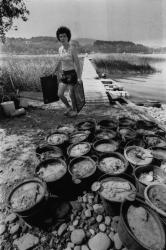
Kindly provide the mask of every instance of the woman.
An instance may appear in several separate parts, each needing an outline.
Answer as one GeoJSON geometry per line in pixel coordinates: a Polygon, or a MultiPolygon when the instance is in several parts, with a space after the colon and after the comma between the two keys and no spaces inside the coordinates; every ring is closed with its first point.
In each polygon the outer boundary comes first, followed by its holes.
{"type": "Polygon", "coordinates": [[[77,114],[75,101],[74,92],[74,87],[77,83],[81,83],[81,72],[80,65],[78,57],[76,50],[73,46],[70,45],[71,34],[70,30],[66,27],[59,27],[56,33],[57,38],[60,42],[62,45],[59,49],[59,60],[57,65],[55,69],[55,73],[59,71],[61,67],[62,71],[62,74],[60,78],[59,83],[58,95],[61,100],[64,104],[66,108],[66,112],[65,110],[64,114],[74,118],[77,114]],[[69,94],[71,99],[72,105],[72,107],[69,103],[67,99],[64,94],[68,87],[69,89],[69,94]]]}

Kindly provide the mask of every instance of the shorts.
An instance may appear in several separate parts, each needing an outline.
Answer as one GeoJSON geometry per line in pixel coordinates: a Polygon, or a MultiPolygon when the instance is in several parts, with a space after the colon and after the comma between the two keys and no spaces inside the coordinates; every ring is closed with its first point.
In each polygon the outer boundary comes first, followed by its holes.
{"type": "Polygon", "coordinates": [[[71,70],[67,71],[63,71],[62,74],[61,79],[62,83],[66,84],[73,85],[73,86],[77,84],[78,80],[77,75],[75,70],[71,70]]]}

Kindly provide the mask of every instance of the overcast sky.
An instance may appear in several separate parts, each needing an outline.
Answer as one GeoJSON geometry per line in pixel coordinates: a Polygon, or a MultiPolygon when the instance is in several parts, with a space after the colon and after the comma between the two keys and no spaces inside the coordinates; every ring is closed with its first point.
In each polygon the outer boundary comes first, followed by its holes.
{"type": "Polygon", "coordinates": [[[27,22],[20,21],[14,22],[19,26],[17,31],[12,30],[7,33],[7,37],[24,37],[29,38],[33,36],[56,36],[56,31],[59,26],[64,25],[69,27],[72,32],[72,38],[90,38],[115,41],[121,40],[126,41],[131,41],[151,46],[166,46],[166,0],[25,0],[27,7],[30,12],[29,18],[27,22]]]}

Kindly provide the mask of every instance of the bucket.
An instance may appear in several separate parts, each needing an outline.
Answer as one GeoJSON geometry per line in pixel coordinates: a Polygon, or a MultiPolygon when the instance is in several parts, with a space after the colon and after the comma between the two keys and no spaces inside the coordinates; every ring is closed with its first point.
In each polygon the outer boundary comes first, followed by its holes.
{"type": "Polygon", "coordinates": [[[15,106],[13,101],[7,101],[2,103],[1,104],[2,108],[5,115],[7,116],[11,116],[15,111],[15,106]]]}
{"type": "Polygon", "coordinates": [[[92,184],[96,179],[97,178],[96,167],[96,163],[91,157],[87,156],[80,156],[82,157],[74,158],[70,161],[70,162],[68,166],[68,170],[72,178],[75,188],[79,194],[85,190],[89,190],[92,184]],[[83,172],[83,168],[85,163],[89,162],[89,171],[87,167],[86,165],[83,172]]]}
{"type": "MultiPolygon", "coordinates": [[[[150,182],[150,181],[146,184],[143,182],[139,180],[140,175],[144,173],[150,173],[148,172],[153,171],[153,177],[154,175],[154,170],[156,173],[156,175],[161,175],[161,179],[165,174],[165,176],[166,177],[166,173],[164,173],[164,172],[160,167],[153,165],[147,165],[149,166],[145,166],[139,167],[135,169],[134,170],[134,174],[136,181],[136,185],[139,193],[143,198],[144,196],[144,191],[147,185],[154,183],[155,182],[150,182]]],[[[156,180],[155,184],[157,182],[156,180]]],[[[165,180],[166,180],[166,178],[165,177],[165,180]]]]}
{"type": "MultiPolygon", "coordinates": [[[[136,192],[135,181],[134,177],[130,176],[126,174],[123,174],[117,177],[114,176],[114,177],[108,175],[104,175],[100,177],[100,185],[102,188],[102,184],[108,181],[126,182],[127,181],[130,185],[132,193],[131,198],[131,199],[135,199],[136,192]],[[133,194],[134,192],[134,196],[133,194]]],[[[100,190],[98,191],[102,202],[105,210],[107,214],[109,214],[111,216],[118,216],[120,213],[120,208],[122,201],[116,201],[112,199],[112,200],[106,198],[102,195],[100,190]]],[[[130,197],[127,198],[130,199],[130,197]]]]}
{"type": "Polygon", "coordinates": [[[38,164],[35,170],[35,175],[39,178],[46,182],[49,190],[52,194],[55,194],[59,196],[59,198],[66,198],[68,194],[68,190],[67,186],[69,185],[69,175],[67,172],[67,166],[65,161],[59,158],[51,158],[42,161],[38,164]]]}
{"type": "Polygon", "coordinates": [[[59,147],[55,146],[53,146],[46,144],[43,144],[39,145],[36,149],[36,153],[37,157],[41,160],[45,160],[49,158],[60,158],[64,159],[64,155],[62,151],[59,147]]]}
{"type": "MultiPolygon", "coordinates": [[[[153,250],[151,249],[160,250],[158,249],[163,250],[165,249],[165,236],[164,227],[157,213],[150,208],[146,203],[141,200],[137,198],[136,197],[135,201],[128,201],[126,200],[122,203],[120,213],[120,218],[118,226],[118,232],[120,239],[125,247],[129,250],[153,250]],[[141,207],[145,209],[145,212],[146,210],[148,214],[152,215],[158,226],[158,228],[160,232],[161,239],[160,246],[155,248],[149,247],[145,245],[138,239],[136,237],[130,228],[129,225],[127,218],[127,213],[130,206],[139,207],[141,207]]],[[[153,232],[155,236],[155,234],[152,229],[152,234],[153,232]]],[[[147,239],[150,240],[148,237],[147,235],[147,239]]],[[[143,230],[142,226],[141,229],[143,230]]]]}
{"type": "Polygon", "coordinates": [[[13,188],[8,197],[7,202],[8,205],[11,210],[18,215],[24,219],[34,220],[34,217],[37,222],[38,218],[40,221],[43,216],[44,218],[44,211],[48,198],[48,192],[46,183],[41,180],[37,178],[33,178],[35,179],[29,179],[22,182],[15,187],[13,188]]]}
{"type": "Polygon", "coordinates": [[[16,111],[12,113],[11,116],[14,117],[24,115],[26,114],[26,112],[24,108],[19,108],[21,109],[14,110],[16,111]]]}

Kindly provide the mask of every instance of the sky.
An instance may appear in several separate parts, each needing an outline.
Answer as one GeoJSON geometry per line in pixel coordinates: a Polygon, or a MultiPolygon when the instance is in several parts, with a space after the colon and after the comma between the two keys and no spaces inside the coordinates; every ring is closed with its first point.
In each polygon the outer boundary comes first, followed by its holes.
{"type": "Polygon", "coordinates": [[[68,26],[71,30],[73,39],[80,38],[91,38],[100,40],[119,41],[129,41],[155,47],[166,47],[166,0],[24,0],[30,13],[27,23],[20,20],[13,23],[18,26],[18,31],[10,30],[7,34],[8,37],[19,37],[30,38],[36,36],[56,36],[56,31],[59,26],[68,26]]]}

